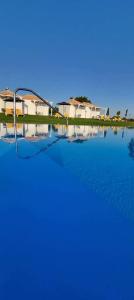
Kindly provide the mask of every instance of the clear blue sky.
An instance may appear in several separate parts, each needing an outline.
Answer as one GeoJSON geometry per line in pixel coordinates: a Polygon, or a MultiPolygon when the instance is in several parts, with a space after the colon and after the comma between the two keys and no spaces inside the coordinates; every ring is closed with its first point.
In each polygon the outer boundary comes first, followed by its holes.
{"type": "Polygon", "coordinates": [[[22,1],[16,0],[0,0],[0,88],[8,87],[13,88],[20,86],[30,87],[34,89],[45,97],[52,100],[57,101],[66,99],[71,96],[86,95],[99,105],[108,106],[118,109],[123,109],[127,107],[134,113],[134,1],[118,0],[40,0],[36,1],[26,0],[22,1]]]}

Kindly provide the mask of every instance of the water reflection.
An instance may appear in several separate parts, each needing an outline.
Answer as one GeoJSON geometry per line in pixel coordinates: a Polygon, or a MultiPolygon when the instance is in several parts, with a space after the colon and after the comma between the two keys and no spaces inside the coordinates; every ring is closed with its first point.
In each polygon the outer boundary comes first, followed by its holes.
{"type": "Polygon", "coordinates": [[[134,161],[134,138],[131,138],[131,139],[128,146],[129,151],[129,155],[134,161]]]}
{"type": "Polygon", "coordinates": [[[75,125],[65,126],[56,125],[55,128],[57,131],[58,136],[65,138],[67,138],[67,139],[69,142],[82,143],[92,138],[97,137],[104,137],[104,135],[105,129],[100,127],[94,126],[95,127],[89,126],[85,126],[83,125],[79,126],[75,125]]]}
{"type": "MultiPolygon", "coordinates": [[[[109,127],[99,126],[70,125],[68,126],[64,125],[60,125],[38,124],[17,124],[16,129],[17,127],[17,139],[19,140],[24,139],[27,141],[31,142],[35,142],[46,139],[51,138],[53,133],[54,135],[63,139],[67,139],[68,142],[73,143],[71,142],[78,143],[82,143],[96,137],[101,138],[106,138],[109,130],[109,127]]],[[[0,124],[0,140],[7,143],[15,143],[14,128],[13,124],[9,124],[4,123],[0,124]]],[[[119,131],[122,131],[122,137],[124,137],[124,129],[115,127],[111,128],[114,134],[117,135],[119,131]]]]}
{"type": "Polygon", "coordinates": [[[41,154],[46,153],[49,158],[54,161],[57,165],[62,166],[77,176],[96,193],[98,193],[110,203],[122,210],[127,214],[131,214],[134,219],[134,202],[132,196],[134,193],[134,180],[132,175],[134,171],[134,166],[132,159],[134,160],[134,130],[131,129],[111,127],[84,126],[68,125],[70,126],[60,125],[38,124],[17,124],[17,140],[15,140],[14,133],[14,126],[11,124],[0,124],[0,156],[4,155],[16,144],[16,149],[17,157],[27,160],[36,157],[41,154]],[[127,206],[126,199],[130,199],[127,206]]]}
{"type": "MultiPolygon", "coordinates": [[[[16,135],[17,139],[15,139],[14,130],[14,125],[10,123],[0,123],[0,141],[1,141],[7,144],[12,144],[16,143],[17,145],[16,149],[18,154],[19,153],[18,149],[18,145],[20,141],[28,142],[30,146],[30,144],[38,144],[36,151],[29,155],[22,156],[24,158],[29,158],[37,155],[48,150],[50,148],[62,140],[65,140],[69,143],[82,144],[92,139],[98,138],[105,139],[109,136],[109,133],[113,133],[116,137],[120,131],[120,138],[124,138],[126,134],[126,129],[119,127],[110,127],[112,128],[101,126],[95,126],[73,125],[68,125],[70,126],[62,125],[38,124],[17,124],[16,127],[17,132],[16,135]]],[[[132,137],[128,147],[129,149],[129,156],[134,159],[134,139],[132,137]]]]}
{"type": "MultiPolygon", "coordinates": [[[[49,134],[49,125],[47,124],[39,125],[41,124],[17,124],[16,128],[17,130],[17,138],[19,139],[23,139],[28,140],[32,142],[40,140],[46,138],[48,138],[49,134]]],[[[14,126],[15,125],[7,123],[9,124],[0,124],[0,139],[5,142],[9,143],[13,143],[15,142],[14,131],[14,126]]]]}

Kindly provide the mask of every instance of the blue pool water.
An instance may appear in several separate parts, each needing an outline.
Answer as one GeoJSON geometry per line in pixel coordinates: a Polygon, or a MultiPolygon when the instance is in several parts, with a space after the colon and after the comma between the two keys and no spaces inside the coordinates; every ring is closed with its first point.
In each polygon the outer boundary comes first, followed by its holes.
{"type": "Polygon", "coordinates": [[[14,130],[12,124],[0,124],[0,252],[0,300],[36,299],[41,300],[62,299],[92,300],[96,299],[111,300],[134,300],[134,295],[134,129],[111,128],[83,126],[70,126],[32,125],[17,125],[17,142],[14,138],[14,130]]]}

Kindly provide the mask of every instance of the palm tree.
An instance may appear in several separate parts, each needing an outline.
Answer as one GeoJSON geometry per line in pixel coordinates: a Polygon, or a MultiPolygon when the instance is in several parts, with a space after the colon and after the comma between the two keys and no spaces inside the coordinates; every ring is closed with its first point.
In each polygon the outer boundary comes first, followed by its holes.
{"type": "Polygon", "coordinates": [[[109,116],[110,115],[110,111],[109,106],[106,113],[106,116],[109,116]]]}
{"type": "Polygon", "coordinates": [[[120,117],[121,111],[117,111],[116,115],[119,117],[120,117]]]}
{"type": "Polygon", "coordinates": [[[125,114],[125,118],[127,118],[128,113],[128,109],[126,109],[125,114]]]}

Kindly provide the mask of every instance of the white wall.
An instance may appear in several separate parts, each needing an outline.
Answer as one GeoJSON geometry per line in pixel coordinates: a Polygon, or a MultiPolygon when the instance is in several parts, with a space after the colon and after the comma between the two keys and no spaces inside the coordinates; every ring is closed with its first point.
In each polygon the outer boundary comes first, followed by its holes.
{"type": "MultiPolygon", "coordinates": [[[[5,101],[5,106],[2,108],[6,108],[5,109],[7,108],[12,109],[14,108],[13,100],[12,102],[8,101],[6,103],[5,101]]],[[[22,102],[16,102],[16,109],[20,109],[22,112],[23,108],[22,110],[22,104],[23,106],[22,102]]]]}
{"type": "Polygon", "coordinates": [[[59,108],[59,112],[64,115],[69,117],[73,117],[74,119],[75,115],[75,107],[72,105],[59,105],[58,108],[59,108]]]}
{"type": "MultiPolygon", "coordinates": [[[[14,108],[13,101],[12,102],[8,101],[6,102],[5,100],[4,102],[2,98],[0,98],[0,112],[2,112],[2,109],[7,109],[5,108],[13,109],[14,108]]],[[[21,109],[19,110],[23,111],[22,106],[23,105],[22,102],[16,102],[16,109],[21,109]]]]}
{"type": "Polygon", "coordinates": [[[37,115],[41,115],[48,116],[49,114],[49,107],[46,105],[39,105],[38,103],[37,108],[37,115]]]}
{"type": "Polygon", "coordinates": [[[35,115],[36,113],[36,109],[35,102],[30,100],[25,100],[24,107],[24,114],[35,115]]]}
{"type": "Polygon", "coordinates": [[[99,110],[100,111],[95,110],[93,111],[91,111],[91,117],[94,118],[95,118],[101,115],[101,111],[99,110]]]}
{"type": "Polygon", "coordinates": [[[59,108],[59,112],[64,115],[68,115],[68,117],[77,118],[95,118],[101,114],[101,112],[96,110],[93,110],[87,106],[88,107],[82,108],[79,106],[78,107],[73,105],[59,105],[58,108],[59,108]]]}
{"type": "Polygon", "coordinates": [[[2,113],[2,109],[4,108],[4,102],[2,98],[0,96],[0,113],[2,113]]]}
{"type": "Polygon", "coordinates": [[[46,105],[38,104],[38,105],[33,101],[29,100],[25,100],[24,105],[24,114],[34,115],[38,114],[36,115],[41,115],[48,116],[49,114],[49,107],[46,105]]]}
{"type": "Polygon", "coordinates": [[[77,108],[76,109],[76,115],[75,113],[76,118],[86,118],[86,109],[85,108],[83,109],[79,107],[77,108]]]}
{"type": "Polygon", "coordinates": [[[87,107],[85,107],[85,109],[80,108],[76,109],[76,117],[85,118],[95,118],[100,115],[101,112],[96,110],[92,110],[91,108],[87,107]]]}

